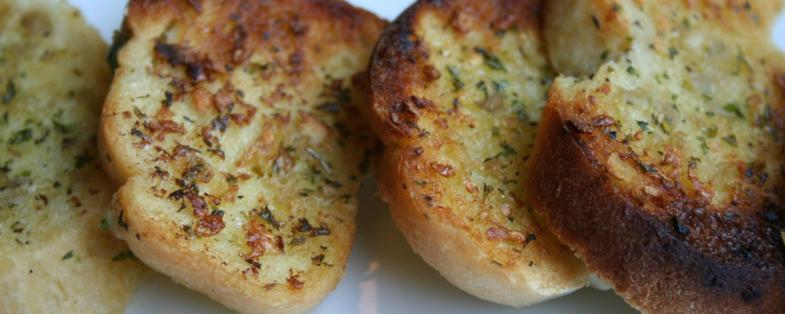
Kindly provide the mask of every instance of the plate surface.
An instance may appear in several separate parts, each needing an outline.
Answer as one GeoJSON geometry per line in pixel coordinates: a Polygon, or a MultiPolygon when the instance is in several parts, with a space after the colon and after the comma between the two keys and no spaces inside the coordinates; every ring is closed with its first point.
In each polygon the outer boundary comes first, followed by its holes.
{"type": "MultiPolygon", "coordinates": [[[[334,292],[311,313],[372,314],[399,313],[422,314],[500,313],[539,314],[553,313],[612,314],[637,313],[613,293],[586,289],[566,297],[523,309],[514,309],[496,305],[474,298],[451,285],[413,253],[390,219],[387,207],[378,199],[375,186],[370,179],[361,190],[357,235],[345,277],[334,292]]],[[[153,275],[145,281],[136,293],[127,309],[127,314],[160,313],[207,314],[232,312],[205,297],[178,285],[162,275],[153,275]]],[[[108,42],[114,30],[120,26],[126,0],[69,0],[80,9],[90,23],[97,28],[108,42]]],[[[354,4],[370,10],[387,19],[392,20],[414,1],[408,0],[349,0],[354,4]]],[[[780,19],[773,36],[779,47],[785,51],[785,14],[780,19]]]]}

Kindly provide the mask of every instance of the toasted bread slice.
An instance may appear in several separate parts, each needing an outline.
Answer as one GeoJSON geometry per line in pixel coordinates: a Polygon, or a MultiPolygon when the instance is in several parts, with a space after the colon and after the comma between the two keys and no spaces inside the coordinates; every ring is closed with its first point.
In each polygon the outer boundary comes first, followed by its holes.
{"type": "Polygon", "coordinates": [[[114,238],[108,229],[105,217],[114,189],[110,180],[99,168],[96,149],[96,136],[101,104],[108,89],[111,73],[105,61],[107,47],[95,30],[88,26],[77,10],[58,0],[0,1],[0,117],[0,138],[3,144],[0,152],[0,313],[43,313],[55,310],[68,313],[122,313],[135,287],[145,272],[145,267],[135,259],[123,242],[114,238]]]}
{"type": "Polygon", "coordinates": [[[770,21],[782,5],[782,1],[561,1],[550,1],[546,21],[549,50],[559,72],[591,75],[583,78],[559,78],[554,83],[540,125],[529,184],[533,204],[559,239],[571,247],[599,277],[611,283],[617,292],[640,311],[652,313],[785,313],[785,245],[783,237],[785,174],[785,60],[769,41],[770,21]],[[586,62],[570,62],[570,55],[589,55],[586,62]],[[578,32],[597,41],[570,41],[578,32]],[[565,19],[564,12],[574,15],[565,19]]]}
{"type": "Polygon", "coordinates": [[[454,285],[478,297],[505,305],[524,306],[566,294],[587,285],[585,267],[543,227],[532,213],[524,183],[528,170],[526,161],[533,145],[537,121],[553,76],[548,64],[539,28],[540,1],[522,0],[477,1],[450,0],[446,1],[419,1],[406,11],[382,36],[371,66],[371,93],[373,125],[386,146],[377,176],[383,197],[390,205],[394,221],[415,251],[454,285]]]}
{"type": "Polygon", "coordinates": [[[355,229],[356,193],[376,141],[363,119],[357,119],[359,106],[366,106],[365,72],[374,44],[386,23],[369,13],[335,0],[257,1],[130,1],[124,31],[118,37],[118,66],[102,119],[103,160],[122,187],[117,194],[115,232],[129,243],[132,250],[143,262],[183,284],[241,312],[302,312],[314,306],[334,288],[343,275],[355,229]]]}

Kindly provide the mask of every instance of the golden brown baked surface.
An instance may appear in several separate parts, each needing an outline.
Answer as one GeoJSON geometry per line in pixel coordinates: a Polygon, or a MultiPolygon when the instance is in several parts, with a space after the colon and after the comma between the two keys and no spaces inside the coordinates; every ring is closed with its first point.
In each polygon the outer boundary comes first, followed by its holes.
{"type": "Polygon", "coordinates": [[[117,195],[115,230],[145,263],[190,287],[242,312],[303,312],[321,301],[341,279],[353,239],[357,189],[376,143],[364,120],[358,118],[358,108],[365,105],[366,68],[373,46],[386,23],[371,14],[336,0],[258,1],[137,1],[131,1],[123,30],[116,43],[118,69],[102,116],[102,159],[122,187],[117,195]]]}
{"type": "Polygon", "coordinates": [[[100,108],[109,86],[111,74],[105,59],[107,47],[95,30],[88,26],[78,11],[62,1],[53,0],[0,1],[0,118],[0,246],[0,313],[43,313],[55,310],[68,313],[122,313],[145,269],[133,256],[123,242],[114,238],[109,230],[106,215],[114,188],[108,176],[100,170],[95,147],[100,108]]]}
{"type": "Polygon", "coordinates": [[[519,0],[483,1],[419,1],[406,11],[382,36],[371,65],[371,124],[386,146],[377,176],[383,197],[390,205],[394,221],[415,251],[454,285],[480,298],[507,305],[523,306],[567,294],[587,284],[584,266],[541,225],[533,214],[523,184],[529,170],[525,163],[532,149],[537,123],[553,73],[548,65],[539,26],[540,2],[519,0]]]}
{"type": "Polygon", "coordinates": [[[546,26],[551,57],[558,72],[591,75],[579,78],[561,77],[554,82],[541,122],[528,185],[536,208],[559,239],[572,248],[599,277],[611,283],[626,300],[641,311],[653,313],[782,313],[785,309],[785,247],[783,230],[785,175],[783,164],[785,153],[785,60],[769,41],[770,22],[783,4],[778,1],[681,1],[661,2],[613,1],[551,1],[547,10],[546,26]],[[597,61],[574,62],[570,55],[592,55],[597,61]],[[572,40],[577,32],[596,41],[572,40]],[[566,7],[576,8],[566,21],[562,13],[566,7]]]}

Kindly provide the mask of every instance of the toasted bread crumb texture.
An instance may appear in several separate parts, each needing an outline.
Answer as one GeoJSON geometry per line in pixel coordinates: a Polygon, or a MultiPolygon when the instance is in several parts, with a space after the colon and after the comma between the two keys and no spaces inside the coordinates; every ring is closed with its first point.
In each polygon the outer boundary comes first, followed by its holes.
{"type": "Polygon", "coordinates": [[[87,26],[79,12],[62,1],[23,0],[0,2],[0,143],[0,295],[0,309],[7,313],[39,313],[53,310],[77,313],[121,313],[144,270],[122,242],[112,236],[104,219],[113,190],[110,180],[98,167],[95,148],[99,113],[110,79],[109,67],[103,62],[107,48],[96,31],[87,26]]]}
{"type": "MultiPolygon", "coordinates": [[[[548,32],[556,37],[548,46],[559,72],[592,75],[587,78],[558,78],[551,91],[549,123],[564,123],[563,131],[571,133],[581,152],[594,166],[602,168],[614,193],[625,194],[630,205],[660,226],[661,235],[643,241],[660,241],[663,245],[671,239],[694,250],[707,272],[702,284],[692,277],[672,278],[672,269],[597,269],[597,256],[586,256],[589,266],[606,276],[624,274],[613,278],[618,290],[643,311],[701,311],[781,312],[785,310],[783,276],[785,269],[785,249],[782,238],[785,178],[785,60],[769,41],[770,20],[782,6],[781,1],[672,1],[667,3],[632,1],[591,1],[581,4],[580,16],[571,23],[560,20],[560,8],[573,5],[575,1],[554,1],[549,9],[548,32]],[[650,286],[638,281],[640,271],[647,271],[686,291],[669,293],[647,290],[650,286]],[[567,34],[587,30],[597,41],[593,44],[567,40],[567,34]],[[597,60],[578,64],[559,62],[576,53],[592,54],[597,60]],[[743,267],[735,273],[750,272],[745,280],[728,282],[734,275],[722,272],[736,266],[743,267]],[[619,35],[627,42],[618,44],[619,35]],[[735,302],[723,303],[730,298],[736,298],[735,302]],[[717,303],[709,304],[713,295],[717,303]]],[[[554,222],[565,222],[543,203],[560,204],[558,200],[539,197],[542,211],[554,222]]],[[[538,151],[543,156],[535,159],[534,166],[547,167],[550,157],[562,151],[538,151]]],[[[685,256],[668,267],[680,267],[696,261],[685,256]]],[[[580,246],[579,253],[608,254],[580,246]]],[[[588,236],[589,231],[570,230],[564,232],[588,236]]],[[[545,179],[548,171],[544,171],[535,179],[545,179]]],[[[565,226],[553,226],[559,235],[565,226]]],[[[680,250],[663,248],[669,255],[680,250]]],[[[593,234],[599,242],[607,235],[593,234]]],[[[631,214],[628,223],[638,223],[631,214]]],[[[572,246],[571,239],[561,237],[572,246]]],[[[619,246],[610,250],[627,250],[619,246]]],[[[612,263],[601,267],[618,267],[612,263]]],[[[574,227],[582,224],[566,222],[574,227]]]]}
{"type": "Polygon", "coordinates": [[[104,161],[124,186],[118,195],[118,231],[145,260],[184,283],[240,310],[251,311],[307,309],[332,290],[341,276],[353,241],[356,193],[377,143],[357,111],[365,102],[366,67],[373,45],[385,23],[372,15],[336,0],[300,0],[290,1],[131,1],[124,34],[118,35],[119,65],[103,117],[104,161]]]}
{"type": "Polygon", "coordinates": [[[476,295],[497,302],[519,306],[558,296],[585,285],[582,265],[541,226],[533,215],[522,185],[527,174],[526,162],[531,151],[537,124],[553,75],[548,65],[539,32],[539,1],[421,1],[403,15],[381,40],[372,70],[372,93],[374,126],[386,144],[381,184],[399,226],[417,251],[456,285],[476,295]],[[448,228],[451,239],[422,238],[416,234],[427,234],[428,230],[414,230],[412,220],[423,219],[435,229],[448,228]],[[448,257],[430,251],[443,251],[459,242],[469,243],[478,251],[465,253],[473,256],[442,261],[448,257]],[[469,278],[459,273],[451,274],[448,268],[470,268],[475,259],[480,261],[476,269],[489,269],[489,273],[476,275],[483,278],[469,278]],[[489,286],[474,287],[475,283],[492,278],[489,286]],[[446,241],[442,243],[422,243],[429,241],[446,241]]]}

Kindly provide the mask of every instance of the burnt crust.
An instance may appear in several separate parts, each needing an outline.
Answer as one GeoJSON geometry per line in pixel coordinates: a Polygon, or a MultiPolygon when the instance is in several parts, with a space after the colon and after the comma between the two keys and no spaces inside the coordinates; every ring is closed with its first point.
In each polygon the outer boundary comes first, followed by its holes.
{"type": "Polygon", "coordinates": [[[416,71],[420,60],[427,58],[427,52],[421,45],[413,29],[418,15],[422,8],[430,3],[426,1],[418,1],[407,10],[385,29],[374,51],[370,67],[371,86],[370,93],[373,114],[369,117],[376,122],[371,124],[384,141],[392,141],[393,135],[413,136],[416,128],[416,112],[412,110],[411,105],[408,99],[410,83],[420,80],[419,75],[420,71],[416,71]],[[391,71],[397,67],[397,71],[391,71]]]}
{"type": "Polygon", "coordinates": [[[530,164],[532,170],[528,185],[534,207],[546,220],[547,224],[560,240],[574,249],[593,271],[614,285],[616,291],[641,311],[655,313],[782,313],[785,308],[785,245],[782,238],[782,200],[757,205],[754,209],[728,215],[729,211],[714,210],[686,196],[649,174],[644,175],[664,191],[656,200],[666,213],[652,214],[638,198],[614,182],[604,160],[613,152],[625,152],[604,133],[607,126],[578,121],[568,113],[559,112],[556,108],[569,107],[557,93],[552,91],[551,99],[542,116],[536,148],[530,164]]]}
{"type": "MultiPolygon", "coordinates": [[[[329,33],[344,42],[367,46],[374,45],[370,38],[376,38],[376,31],[386,23],[371,13],[357,8],[343,1],[326,0],[301,0],[282,6],[270,1],[241,1],[237,0],[223,1],[219,7],[211,6],[211,12],[205,12],[204,0],[139,0],[129,2],[127,22],[120,34],[132,33],[134,29],[143,29],[145,25],[153,21],[168,20],[191,20],[203,14],[225,17],[229,31],[208,30],[199,35],[187,36],[196,41],[189,48],[199,53],[202,61],[199,65],[220,73],[230,72],[236,67],[244,63],[255,52],[268,49],[286,51],[304,49],[308,39],[320,32],[332,30],[310,29],[308,21],[317,21],[328,22],[343,30],[329,33]],[[291,6],[299,6],[300,10],[292,11],[291,6]],[[258,14],[246,14],[251,11],[258,14]]],[[[289,61],[295,65],[299,61],[294,58],[289,61]]]]}
{"type": "Polygon", "coordinates": [[[415,86],[414,82],[428,82],[432,80],[426,67],[429,51],[422,45],[413,28],[418,20],[425,11],[441,15],[443,19],[450,19],[452,27],[461,32],[468,31],[459,19],[459,14],[471,14],[473,19],[485,21],[495,30],[500,32],[511,29],[537,29],[539,34],[542,5],[541,1],[529,0],[496,0],[490,5],[475,1],[455,0],[425,0],[416,2],[391,24],[386,29],[376,46],[369,73],[372,78],[370,96],[372,100],[372,126],[386,144],[392,143],[404,138],[413,138],[421,134],[417,124],[419,112],[426,107],[417,99],[411,97],[411,87],[415,86]]]}

